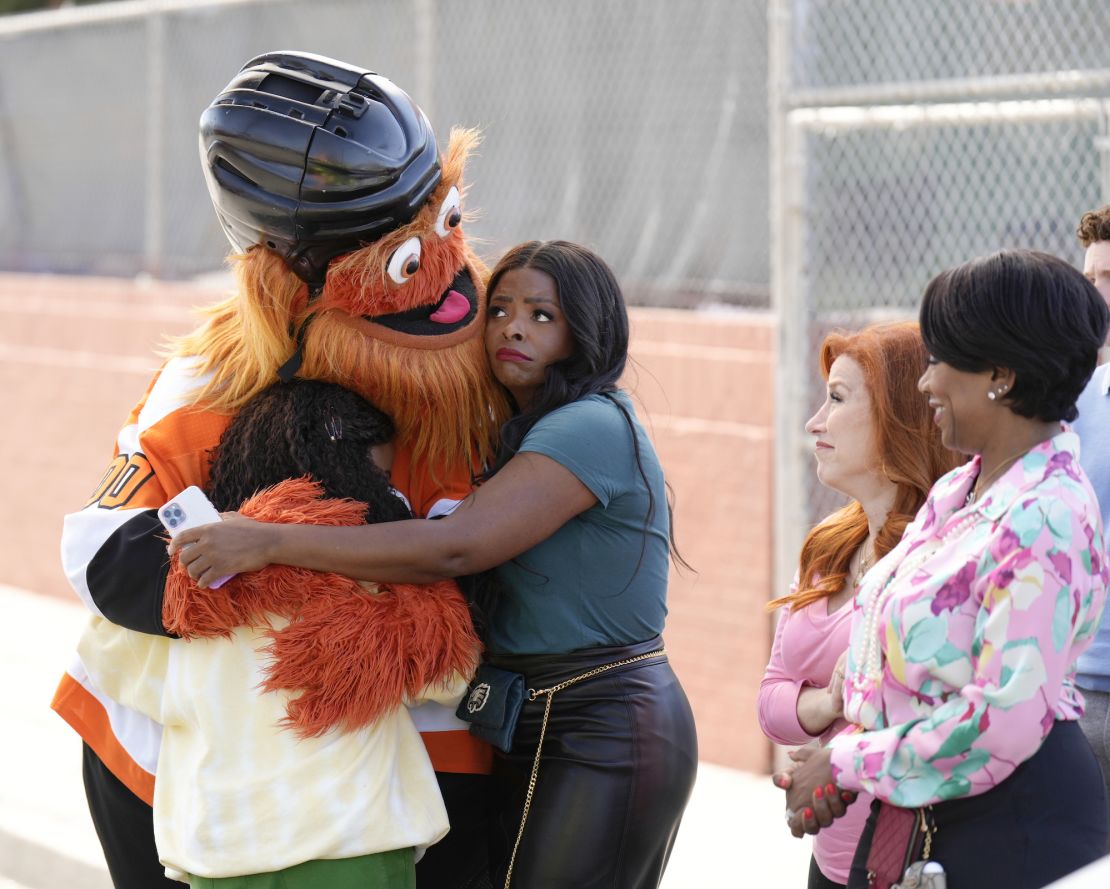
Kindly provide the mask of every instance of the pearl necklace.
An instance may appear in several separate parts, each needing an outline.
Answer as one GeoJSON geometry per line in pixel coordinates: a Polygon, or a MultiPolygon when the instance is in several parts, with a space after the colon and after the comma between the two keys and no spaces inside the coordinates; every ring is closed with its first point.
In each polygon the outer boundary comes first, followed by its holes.
{"type": "Polygon", "coordinates": [[[862,650],[854,653],[856,669],[853,675],[853,685],[860,688],[866,680],[875,685],[882,677],[882,636],[880,632],[879,622],[886,605],[896,593],[902,579],[910,577],[926,561],[937,552],[950,537],[961,535],[979,520],[980,516],[976,510],[953,524],[942,534],[929,543],[925,543],[903,560],[898,565],[874,591],[864,605],[861,640],[862,650]]]}

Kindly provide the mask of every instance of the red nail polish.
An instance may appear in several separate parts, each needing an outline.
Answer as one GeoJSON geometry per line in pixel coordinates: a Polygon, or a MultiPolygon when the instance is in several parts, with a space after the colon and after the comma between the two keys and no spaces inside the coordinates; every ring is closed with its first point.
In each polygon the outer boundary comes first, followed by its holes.
{"type": "Polygon", "coordinates": [[[834,795],[836,791],[835,784],[830,783],[825,786],[825,794],[830,797],[834,795]]]}
{"type": "Polygon", "coordinates": [[[803,812],[803,817],[806,821],[814,818],[814,811],[811,807],[806,807],[803,812]]]}
{"type": "Polygon", "coordinates": [[[851,792],[847,791],[841,791],[841,798],[846,802],[850,802],[853,800],[853,796],[851,792]]]}
{"type": "Polygon", "coordinates": [[[824,796],[823,787],[819,786],[814,789],[813,794],[814,799],[818,800],[822,800],[824,796]]]}

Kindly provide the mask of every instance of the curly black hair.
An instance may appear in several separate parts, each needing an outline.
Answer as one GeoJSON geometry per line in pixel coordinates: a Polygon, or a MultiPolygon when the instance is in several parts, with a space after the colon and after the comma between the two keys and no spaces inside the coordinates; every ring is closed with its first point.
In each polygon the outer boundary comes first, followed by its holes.
{"type": "Polygon", "coordinates": [[[288,479],[309,476],[320,484],[328,497],[354,499],[368,504],[367,523],[412,518],[411,511],[392,489],[387,476],[372,460],[371,447],[391,442],[395,431],[390,418],[357,394],[338,385],[298,379],[278,383],[259,393],[238,413],[214,449],[211,473],[206,492],[218,510],[233,510],[258,491],[288,479]]]}

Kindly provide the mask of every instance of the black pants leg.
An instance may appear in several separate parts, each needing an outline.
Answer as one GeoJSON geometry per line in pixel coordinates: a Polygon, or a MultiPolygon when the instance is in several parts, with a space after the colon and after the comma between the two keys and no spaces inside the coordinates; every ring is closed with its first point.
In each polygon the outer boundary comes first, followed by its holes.
{"type": "Polygon", "coordinates": [[[880,803],[878,800],[874,800],[871,805],[870,813],[866,821],[852,862],[847,885],[848,889],[867,889],[868,883],[866,862],[870,849],[880,803]]]}
{"type": "Polygon", "coordinates": [[[808,876],[807,889],[845,889],[844,884],[837,883],[825,876],[820,870],[815,859],[811,857],[809,872],[808,876]]]}
{"type": "Polygon", "coordinates": [[[154,838],[152,808],[136,796],[110,772],[87,744],[83,748],[83,780],[93,824],[103,849],[111,878],[116,889],[181,889],[182,883],[165,878],[164,869],[159,860],[154,838]]]}
{"type": "Polygon", "coordinates": [[[448,814],[450,830],[445,838],[428,849],[416,867],[416,889],[487,889],[489,885],[489,855],[490,777],[485,775],[437,773],[440,788],[448,814]]]}

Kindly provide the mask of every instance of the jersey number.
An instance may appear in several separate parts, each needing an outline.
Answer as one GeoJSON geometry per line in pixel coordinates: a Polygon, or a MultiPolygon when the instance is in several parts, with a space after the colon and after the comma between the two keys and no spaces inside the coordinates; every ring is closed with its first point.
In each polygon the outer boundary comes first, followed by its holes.
{"type": "Polygon", "coordinates": [[[129,455],[120,454],[114,459],[92,495],[86,503],[86,507],[96,504],[105,509],[115,509],[126,505],[140,488],[155,474],[146,456],[140,453],[129,455]]]}

